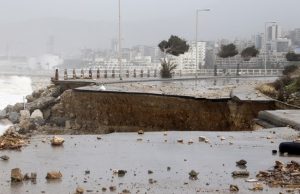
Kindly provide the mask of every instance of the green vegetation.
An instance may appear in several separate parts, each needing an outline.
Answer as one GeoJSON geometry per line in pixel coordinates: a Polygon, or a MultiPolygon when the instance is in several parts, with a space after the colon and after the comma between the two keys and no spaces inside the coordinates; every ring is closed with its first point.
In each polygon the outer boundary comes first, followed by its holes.
{"type": "Polygon", "coordinates": [[[173,63],[171,58],[169,57],[170,55],[174,56],[178,56],[182,54],[183,54],[189,50],[189,46],[185,40],[180,38],[177,36],[171,35],[168,41],[164,40],[160,42],[158,46],[163,53],[164,55],[163,59],[161,59],[161,67],[162,65],[160,72],[162,78],[171,78],[172,76],[173,71],[176,67],[177,65],[173,63]]]}

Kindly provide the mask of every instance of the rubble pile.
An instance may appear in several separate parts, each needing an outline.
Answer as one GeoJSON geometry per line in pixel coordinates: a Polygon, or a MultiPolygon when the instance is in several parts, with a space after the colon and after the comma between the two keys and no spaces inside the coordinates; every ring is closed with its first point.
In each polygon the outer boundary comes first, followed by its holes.
{"type": "Polygon", "coordinates": [[[286,164],[282,162],[278,161],[276,161],[274,166],[273,169],[266,171],[260,171],[257,175],[258,180],[264,182],[271,187],[275,187],[280,186],[284,188],[288,188],[292,189],[296,188],[300,188],[300,164],[296,161],[292,161],[286,164]]]}
{"type": "Polygon", "coordinates": [[[19,133],[12,132],[10,133],[6,133],[2,136],[0,136],[0,150],[15,150],[19,149],[23,146],[26,145],[26,138],[24,136],[17,134],[19,133]]]}

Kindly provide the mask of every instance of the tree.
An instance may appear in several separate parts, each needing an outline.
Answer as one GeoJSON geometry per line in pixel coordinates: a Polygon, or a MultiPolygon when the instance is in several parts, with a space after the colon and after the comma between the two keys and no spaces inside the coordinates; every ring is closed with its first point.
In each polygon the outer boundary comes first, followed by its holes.
{"type": "MultiPolygon", "coordinates": [[[[242,50],[241,55],[241,59],[242,57],[243,61],[251,61],[249,60],[253,57],[256,57],[259,53],[259,51],[254,47],[256,46],[249,46],[242,50]]],[[[238,62],[237,67],[237,75],[239,75],[239,71],[240,65],[238,62]]]]}
{"type": "MultiPolygon", "coordinates": [[[[231,43],[226,45],[221,45],[221,48],[218,54],[218,56],[225,59],[226,58],[230,58],[235,56],[239,53],[238,52],[235,45],[231,43]]],[[[215,69],[217,69],[216,66],[215,69]]],[[[216,71],[215,74],[216,76],[216,71]]]]}
{"type": "Polygon", "coordinates": [[[173,63],[171,57],[170,59],[169,55],[176,56],[183,54],[189,50],[189,46],[185,40],[180,38],[177,36],[171,35],[168,41],[164,40],[160,42],[158,46],[162,52],[163,52],[164,56],[161,60],[161,65],[162,67],[160,73],[162,78],[171,78],[173,70],[177,67],[177,65],[173,63]]]}
{"type": "Polygon", "coordinates": [[[300,54],[296,54],[295,52],[288,52],[286,55],[287,62],[288,61],[300,61],[300,54]]]}

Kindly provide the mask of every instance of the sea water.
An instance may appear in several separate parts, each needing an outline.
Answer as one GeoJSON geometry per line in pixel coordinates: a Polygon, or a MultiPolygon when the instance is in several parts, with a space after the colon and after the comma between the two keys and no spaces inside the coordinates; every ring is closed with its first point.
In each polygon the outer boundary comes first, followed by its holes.
{"type": "MultiPolygon", "coordinates": [[[[31,78],[27,77],[19,76],[0,76],[0,110],[4,109],[7,105],[13,105],[18,102],[24,102],[25,96],[32,93],[32,89],[31,78]]],[[[2,135],[9,125],[6,125],[0,124],[0,135],[2,135]]]]}

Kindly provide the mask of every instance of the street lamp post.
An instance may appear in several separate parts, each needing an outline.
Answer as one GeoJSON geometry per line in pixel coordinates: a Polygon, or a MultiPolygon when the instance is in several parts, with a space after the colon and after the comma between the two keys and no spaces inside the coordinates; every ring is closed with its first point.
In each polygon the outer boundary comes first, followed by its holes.
{"type": "Polygon", "coordinates": [[[199,67],[198,60],[198,43],[197,45],[198,41],[198,18],[199,12],[206,11],[210,11],[210,9],[197,9],[196,12],[196,32],[195,43],[196,51],[195,56],[196,72],[196,79],[198,75],[198,67],[199,69],[198,65],[199,67]]]}
{"type": "Polygon", "coordinates": [[[265,68],[264,73],[265,77],[266,76],[267,70],[267,52],[268,54],[267,49],[267,25],[270,24],[274,24],[277,22],[271,21],[267,22],[265,22],[265,45],[264,43],[265,49],[264,64],[264,70],[265,68]]]}
{"type": "Polygon", "coordinates": [[[119,18],[118,23],[119,27],[118,40],[119,44],[118,45],[118,55],[119,71],[119,77],[121,81],[122,79],[122,50],[121,35],[121,0],[118,1],[119,18]]]}

